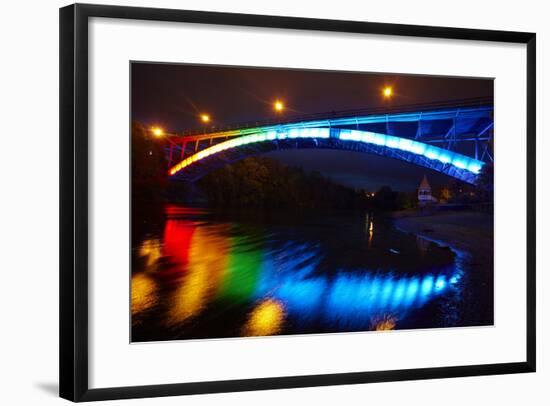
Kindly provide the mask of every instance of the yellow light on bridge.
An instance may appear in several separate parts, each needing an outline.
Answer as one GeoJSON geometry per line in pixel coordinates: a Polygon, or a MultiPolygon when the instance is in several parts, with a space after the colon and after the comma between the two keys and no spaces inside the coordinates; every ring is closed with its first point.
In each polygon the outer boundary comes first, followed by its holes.
{"type": "Polygon", "coordinates": [[[162,128],[158,127],[152,127],[151,130],[152,134],[157,137],[160,137],[164,135],[164,130],[162,128]]]}
{"type": "Polygon", "coordinates": [[[202,114],[201,113],[200,118],[203,123],[207,123],[211,121],[210,115],[206,114],[202,114]]]}
{"type": "Polygon", "coordinates": [[[385,86],[383,90],[383,94],[385,98],[390,98],[393,94],[393,90],[391,86],[385,86]]]}
{"type": "Polygon", "coordinates": [[[280,112],[282,112],[284,109],[284,105],[282,101],[278,100],[276,100],[274,104],[274,107],[275,111],[280,112]]]}

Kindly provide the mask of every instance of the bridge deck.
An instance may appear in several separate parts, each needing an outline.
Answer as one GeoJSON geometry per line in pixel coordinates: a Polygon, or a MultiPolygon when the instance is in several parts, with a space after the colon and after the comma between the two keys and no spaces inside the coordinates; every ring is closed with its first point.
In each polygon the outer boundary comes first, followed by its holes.
{"type": "Polygon", "coordinates": [[[335,111],[303,115],[289,117],[285,119],[275,119],[237,123],[221,127],[200,128],[188,131],[184,135],[170,137],[175,142],[193,141],[208,138],[230,136],[235,131],[242,131],[248,129],[255,129],[259,127],[266,127],[292,125],[305,122],[330,124],[332,122],[354,120],[359,117],[365,118],[370,117],[371,122],[399,121],[438,120],[452,118],[453,114],[457,114],[465,118],[469,115],[475,116],[475,110],[484,109],[493,113],[493,100],[489,98],[475,98],[428,104],[415,104],[392,107],[335,111]]]}

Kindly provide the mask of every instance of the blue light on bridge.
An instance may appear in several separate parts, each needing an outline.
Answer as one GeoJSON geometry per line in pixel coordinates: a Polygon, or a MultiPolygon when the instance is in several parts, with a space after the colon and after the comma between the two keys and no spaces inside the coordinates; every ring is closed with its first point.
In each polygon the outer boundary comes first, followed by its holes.
{"type": "MultiPolygon", "coordinates": [[[[329,128],[293,128],[288,131],[288,138],[329,138],[330,132],[329,128]]],[[[279,134],[283,134],[282,132],[279,134]]]]}
{"type": "Polygon", "coordinates": [[[409,139],[392,136],[384,134],[366,131],[341,129],[339,135],[339,140],[361,142],[401,150],[423,156],[429,159],[439,161],[445,164],[450,164],[460,169],[467,170],[475,174],[479,173],[483,165],[483,162],[455,152],[450,151],[431,145],[409,139]]]}

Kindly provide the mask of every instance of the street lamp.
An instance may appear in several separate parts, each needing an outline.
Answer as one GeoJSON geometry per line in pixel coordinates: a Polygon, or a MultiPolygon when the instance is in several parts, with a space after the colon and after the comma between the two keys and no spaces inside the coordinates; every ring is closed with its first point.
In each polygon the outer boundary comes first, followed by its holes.
{"type": "Polygon", "coordinates": [[[282,112],[284,109],[284,105],[282,101],[278,100],[276,100],[274,104],[274,110],[277,112],[282,112]]]}
{"type": "Polygon", "coordinates": [[[178,146],[175,142],[170,139],[170,137],[174,136],[177,134],[169,133],[165,132],[163,128],[156,126],[150,128],[150,131],[153,136],[157,138],[161,138],[173,145],[178,146]]]}
{"type": "Polygon", "coordinates": [[[393,90],[391,86],[386,86],[385,88],[384,86],[382,93],[385,98],[390,98],[393,94],[393,90]]]}
{"type": "Polygon", "coordinates": [[[156,137],[162,137],[164,134],[164,130],[162,128],[158,127],[152,127],[151,130],[152,134],[156,137]]]}
{"type": "Polygon", "coordinates": [[[207,114],[201,114],[200,116],[200,120],[204,123],[209,123],[211,120],[210,116],[207,114]]]}

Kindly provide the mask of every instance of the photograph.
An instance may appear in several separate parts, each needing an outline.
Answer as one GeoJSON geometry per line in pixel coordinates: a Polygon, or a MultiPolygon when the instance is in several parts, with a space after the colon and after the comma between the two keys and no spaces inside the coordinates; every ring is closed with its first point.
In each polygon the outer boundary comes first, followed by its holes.
{"type": "Polygon", "coordinates": [[[543,80],[550,57],[550,25],[543,1],[461,3],[459,8],[434,0],[379,2],[262,2],[250,0],[151,1],[107,0],[101,4],[32,0],[6,3],[3,22],[3,130],[2,283],[3,333],[0,360],[4,381],[0,404],[52,406],[108,401],[105,406],[158,405],[213,406],[357,406],[394,403],[413,406],[550,405],[550,351],[539,351],[550,330],[550,305],[541,276],[550,266],[550,215],[540,216],[550,204],[550,140],[543,135],[550,105],[550,80],[543,80]],[[40,123],[39,129],[25,132],[27,123],[40,123]]]}
{"type": "MultiPolygon", "coordinates": [[[[462,328],[491,328],[494,324],[494,220],[493,216],[494,130],[494,77],[457,77],[388,72],[365,72],[130,61],[130,225],[129,314],[131,343],[275,336],[354,333],[387,334],[387,330],[462,328]]],[[[514,194],[513,183],[504,194],[514,194]]]]}

